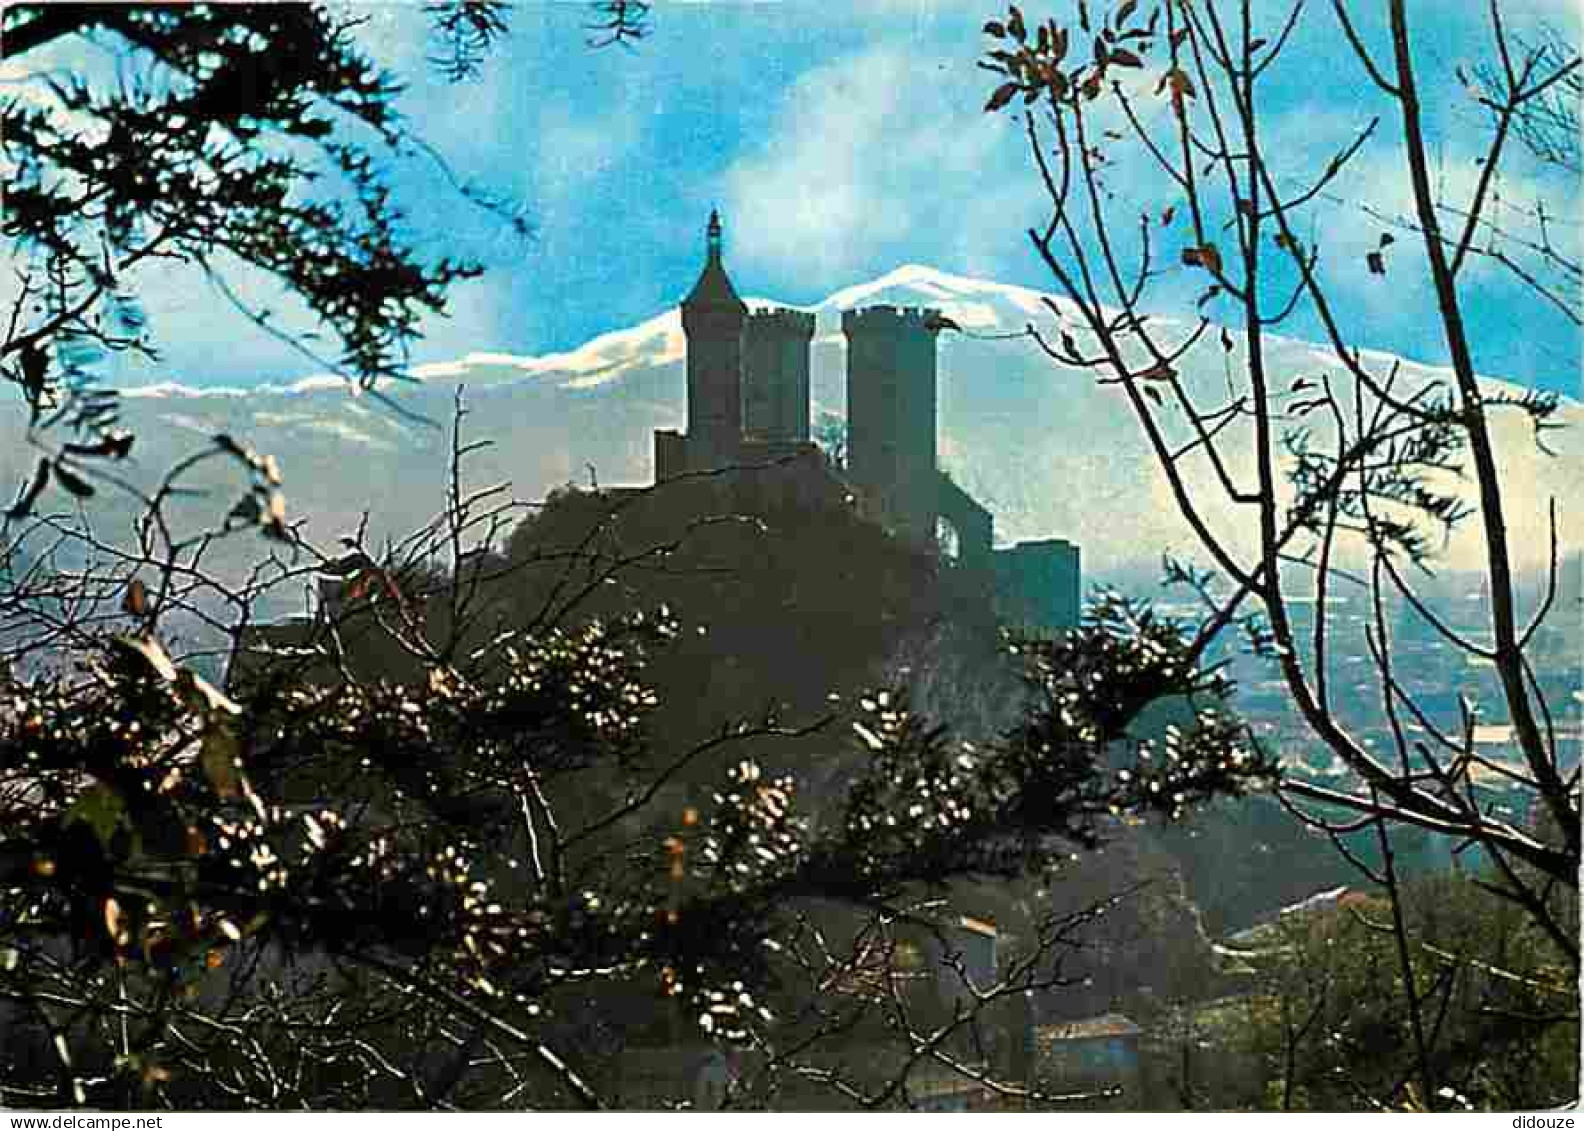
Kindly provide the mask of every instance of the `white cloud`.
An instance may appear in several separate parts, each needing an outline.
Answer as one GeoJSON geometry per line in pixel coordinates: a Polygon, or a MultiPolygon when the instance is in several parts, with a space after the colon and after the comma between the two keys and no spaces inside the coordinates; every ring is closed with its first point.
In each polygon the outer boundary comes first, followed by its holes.
{"type": "MultiPolygon", "coordinates": [[[[1446,354],[1423,238],[1418,231],[1412,179],[1399,124],[1388,117],[1316,200],[1303,210],[1299,236],[1320,245],[1319,273],[1349,338],[1392,343],[1401,353],[1439,359],[1446,354]],[[1368,255],[1382,249],[1385,276],[1370,273],[1368,255]]],[[[1520,311],[1548,342],[1564,324],[1546,302],[1536,300],[1507,268],[1479,251],[1493,245],[1514,258],[1532,275],[1565,295],[1559,276],[1524,245],[1540,243],[1537,208],[1554,218],[1576,215],[1579,203],[1578,183],[1536,163],[1516,146],[1506,148],[1500,173],[1491,181],[1483,215],[1504,234],[1493,241],[1490,229],[1481,229],[1460,277],[1465,309],[1481,367],[1507,376],[1514,342],[1509,336],[1510,319],[1497,310],[1520,311]]],[[[1457,238],[1480,183],[1491,132],[1482,111],[1444,112],[1430,151],[1432,185],[1448,238],[1457,238]]],[[[1286,192],[1300,193],[1368,118],[1299,106],[1271,119],[1266,150],[1294,155],[1280,184],[1286,192]]],[[[1578,258],[1580,229],[1567,219],[1549,226],[1547,236],[1565,257],[1578,258]]],[[[1318,334],[1313,324],[1300,327],[1300,332],[1318,334]]]]}
{"type": "Polygon", "coordinates": [[[1009,119],[982,114],[981,75],[960,58],[935,55],[918,46],[886,44],[824,64],[804,73],[786,90],[780,111],[761,147],[740,157],[726,174],[726,200],[733,227],[733,258],[773,271],[788,271],[814,285],[830,285],[885,259],[956,261],[1000,236],[1014,238],[1025,218],[1021,213],[1035,201],[1022,144],[1009,119]]]}
{"type": "Polygon", "coordinates": [[[1521,34],[1537,24],[1552,27],[1576,40],[1584,26],[1584,9],[1577,0],[1509,0],[1503,11],[1504,20],[1509,28],[1521,34]]]}
{"type": "Polygon", "coordinates": [[[591,118],[588,113],[567,103],[558,103],[541,110],[535,138],[540,174],[550,185],[567,192],[586,178],[604,175],[616,165],[637,140],[639,119],[625,104],[619,104],[610,112],[591,118]]]}

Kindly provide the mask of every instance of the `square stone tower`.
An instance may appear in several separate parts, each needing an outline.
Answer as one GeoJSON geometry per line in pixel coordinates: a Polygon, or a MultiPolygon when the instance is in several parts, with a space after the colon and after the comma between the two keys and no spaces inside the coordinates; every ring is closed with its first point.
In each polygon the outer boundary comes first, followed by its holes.
{"type": "Polygon", "coordinates": [[[771,443],[804,442],[810,439],[810,345],[815,329],[815,315],[786,309],[770,309],[751,312],[745,325],[743,383],[743,430],[749,437],[771,443]]]}
{"type": "Polygon", "coordinates": [[[936,334],[940,323],[938,311],[911,307],[878,306],[843,313],[842,325],[847,341],[848,477],[880,520],[901,536],[920,545],[934,545],[939,515],[936,433],[937,421],[937,377],[936,334]]]}

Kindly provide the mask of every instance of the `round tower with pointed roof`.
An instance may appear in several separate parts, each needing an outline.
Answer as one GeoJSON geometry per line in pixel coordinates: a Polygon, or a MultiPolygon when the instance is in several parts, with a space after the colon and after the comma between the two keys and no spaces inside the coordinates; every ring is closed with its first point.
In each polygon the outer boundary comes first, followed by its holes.
{"type": "Polygon", "coordinates": [[[682,323],[686,338],[688,463],[699,468],[724,465],[734,459],[743,434],[742,389],[743,338],[747,309],[729,279],[722,262],[722,228],[718,212],[712,210],[707,229],[707,260],[697,281],[681,305],[682,323]]]}

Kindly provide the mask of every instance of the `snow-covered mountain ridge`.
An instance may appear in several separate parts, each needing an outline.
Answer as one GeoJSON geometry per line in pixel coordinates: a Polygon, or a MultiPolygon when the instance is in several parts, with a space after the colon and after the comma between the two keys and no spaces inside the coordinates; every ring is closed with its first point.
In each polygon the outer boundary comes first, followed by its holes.
{"type": "MultiPolygon", "coordinates": [[[[332,539],[370,509],[373,528],[395,534],[426,519],[441,502],[452,400],[458,383],[466,386],[469,436],[495,440],[469,467],[476,483],[510,480],[517,497],[530,501],[567,482],[642,483],[652,479],[651,432],[683,424],[685,341],[675,308],[635,326],[603,334],[575,349],[536,357],[480,350],[447,362],[423,365],[389,389],[407,415],[353,393],[334,376],[249,388],[162,383],[124,390],[127,424],[138,432],[135,473],[151,477],[208,436],[223,430],[275,455],[284,469],[292,512],[310,516],[313,534],[332,539]]],[[[1153,564],[1164,549],[1187,550],[1193,544],[1122,392],[1050,360],[1028,339],[1013,336],[1030,323],[1050,329],[1060,323],[1042,293],[909,264],[869,282],[843,288],[810,309],[818,316],[812,357],[814,414],[842,414],[846,396],[840,310],[879,304],[937,307],[967,332],[941,334],[939,438],[942,465],[994,512],[1002,539],[1061,536],[1081,543],[1087,571],[1153,564]]],[[[1580,434],[1584,407],[1568,399],[1557,414],[1568,427],[1547,437],[1556,458],[1539,451],[1520,413],[1498,412],[1495,422],[1516,552],[1529,565],[1545,553],[1544,509],[1550,497],[1559,499],[1564,549],[1582,545],[1580,518],[1567,507],[1584,494],[1580,434]]],[[[1267,340],[1270,370],[1283,381],[1340,369],[1326,347],[1274,337],[1267,340]]],[[[32,467],[18,412],[0,412],[0,474],[15,483],[32,467]]],[[[1207,392],[1225,386],[1227,360],[1219,345],[1209,341],[1183,359],[1184,378],[1207,392]]],[[[1213,500],[1206,512],[1235,541],[1250,525],[1235,507],[1213,500]]],[[[1446,372],[1404,360],[1398,388],[1446,378],[1446,372]]],[[[1448,544],[1449,565],[1475,564],[1477,549],[1471,531],[1448,544]]],[[[1159,317],[1151,323],[1167,339],[1191,325],[1159,317]]],[[[1383,370],[1400,359],[1365,352],[1364,362],[1383,370]]],[[[1487,381],[1487,394],[1522,392],[1509,382],[1487,381]]],[[[779,304],[750,297],[750,307],[779,304]]]]}

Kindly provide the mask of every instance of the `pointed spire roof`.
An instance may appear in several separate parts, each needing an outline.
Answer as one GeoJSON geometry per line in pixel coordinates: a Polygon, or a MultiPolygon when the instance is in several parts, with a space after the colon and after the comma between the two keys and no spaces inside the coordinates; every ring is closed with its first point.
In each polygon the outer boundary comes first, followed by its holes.
{"type": "Polygon", "coordinates": [[[718,211],[712,210],[706,231],[707,241],[707,260],[699,278],[681,305],[687,309],[710,310],[729,310],[746,314],[747,308],[735,290],[723,266],[721,253],[722,229],[718,211]]]}

